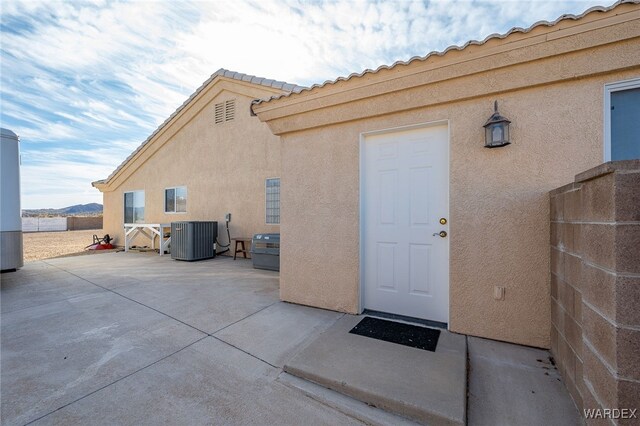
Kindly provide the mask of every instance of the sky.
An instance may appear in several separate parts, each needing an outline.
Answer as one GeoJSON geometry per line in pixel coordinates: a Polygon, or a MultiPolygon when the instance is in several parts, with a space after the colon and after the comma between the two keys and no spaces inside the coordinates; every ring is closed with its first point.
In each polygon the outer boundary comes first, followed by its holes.
{"type": "Polygon", "coordinates": [[[484,38],[493,33],[504,33],[513,27],[527,27],[540,20],[553,21],[563,14],[578,14],[595,5],[609,6],[614,0],[592,0],[398,1],[221,0],[199,1],[21,1],[3,0],[0,6],[0,126],[15,131],[21,138],[21,166],[22,208],[55,208],[102,201],[102,195],[90,182],[106,177],[214,72],[221,68],[307,86],[383,65],[484,38]]]}

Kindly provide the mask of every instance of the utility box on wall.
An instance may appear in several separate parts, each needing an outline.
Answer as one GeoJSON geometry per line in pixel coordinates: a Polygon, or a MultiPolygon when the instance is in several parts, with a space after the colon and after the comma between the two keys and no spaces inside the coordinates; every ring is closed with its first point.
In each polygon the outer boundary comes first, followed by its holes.
{"type": "Polygon", "coordinates": [[[218,224],[216,221],[181,221],[181,222],[171,222],[171,257],[176,260],[193,261],[214,258],[216,253],[216,248],[215,244],[217,236],[218,224]]]}
{"type": "Polygon", "coordinates": [[[265,234],[257,234],[253,236],[252,243],[251,255],[254,268],[278,271],[280,270],[280,234],[276,233],[269,233],[265,234]]]}

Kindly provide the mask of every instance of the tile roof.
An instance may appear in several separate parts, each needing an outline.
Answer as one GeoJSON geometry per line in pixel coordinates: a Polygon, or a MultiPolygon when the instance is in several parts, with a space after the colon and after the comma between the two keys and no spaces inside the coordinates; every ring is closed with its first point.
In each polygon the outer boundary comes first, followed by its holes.
{"type": "Polygon", "coordinates": [[[221,68],[212,75],[195,93],[199,91],[217,76],[221,76],[251,83],[283,90],[289,93],[297,93],[306,88],[306,87],[279,81],[231,71],[221,68]]]}
{"type": "Polygon", "coordinates": [[[151,141],[156,134],[157,134],[195,98],[201,93],[208,84],[212,82],[215,78],[219,76],[232,79],[282,90],[288,93],[298,93],[306,87],[280,81],[258,77],[253,75],[245,74],[220,68],[215,72],[181,105],[140,145],[134,151],[105,179],[99,180],[92,182],[92,186],[108,183],[128,162],[134,158],[139,151],[151,141]]]}
{"type": "MultiPolygon", "coordinates": [[[[374,70],[367,69],[359,73],[353,73],[345,77],[339,77],[333,80],[328,80],[320,84],[315,84],[294,93],[297,93],[303,92],[335,84],[342,81],[348,81],[354,78],[359,78],[369,74],[375,74],[382,70],[390,70],[398,66],[405,66],[417,61],[425,62],[432,56],[444,56],[450,51],[454,50],[461,51],[472,45],[481,46],[493,39],[504,39],[515,33],[528,33],[539,26],[552,27],[565,20],[579,20],[593,12],[607,12],[614,9],[621,4],[640,4],[640,0],[620,0],[608,7],[600,6],[591,7],[579,15],[567,14],[562,15],[554,21],[550,22],[546,21],[539,21],[526,28],[515,27],[503,34],[499,34],[495,33],[488,36],[482,41],[472,40],[461,46],[456,45],[452,45],[441,51],[433,51],[424,56],[415,56],[406,61],[397,61],[390,65],[382,65],[374,70]]],[[[291,96],[293,93],[287,93],[271,96],[270,98],[253,100],[252,106],[291,96]]]]}

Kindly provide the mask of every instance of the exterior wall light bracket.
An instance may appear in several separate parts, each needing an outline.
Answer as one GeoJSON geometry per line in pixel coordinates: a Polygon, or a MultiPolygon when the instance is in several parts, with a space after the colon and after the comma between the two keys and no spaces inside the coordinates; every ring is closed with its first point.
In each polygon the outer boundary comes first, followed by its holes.
{"type": "Polygon", "coordinates": [[[485,148],[493,148],[502,147],[510,144],[509,126],[511,122],[507,118],[500,115],[498,111],[498,104],[495,100],[494,107],[494,112],[490,118],[486,122],[483,127],[485,128],[485,148]]]}

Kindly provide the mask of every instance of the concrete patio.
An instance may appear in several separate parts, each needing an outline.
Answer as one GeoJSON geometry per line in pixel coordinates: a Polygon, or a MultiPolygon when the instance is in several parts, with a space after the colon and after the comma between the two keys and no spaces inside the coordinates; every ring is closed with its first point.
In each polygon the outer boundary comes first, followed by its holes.
{"type": "MultiPolygon", "coordinates": [[[[278,298],[278,273],[253,269],[250,261],[224,258],[192,263],[172,261],[169,256],[135,253],[110,253],[93,256],[70,257],[30,263],[17,272],[2,274],[1,309],[1,419],[3,425],[54,424],[411,424],[410,420],[373,407],[342,394],[283,372],[286,364],[299,365],[319,341],[337,342],[345,336],[327,340],[340,324],[357,319],[344,314],[280,302],[278,298]]],[[[579,416],[555,369],[547,362],[549,352],[456,335],[457,339],[467,339],[469,364],[467,422],[471,424],[580,424],[579,416]]],[[[398,347],[399,364],[408,365],[403,354],[415,358],[417,349],[398,347]]],[[[353,369],[354,376],[368,374],[364,370],[353,369]]],[[[415,393],[428,394],[423,388],[415,393]]]]}

